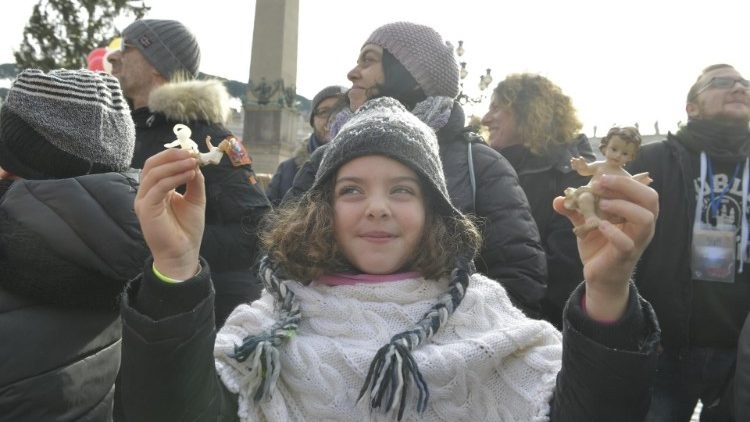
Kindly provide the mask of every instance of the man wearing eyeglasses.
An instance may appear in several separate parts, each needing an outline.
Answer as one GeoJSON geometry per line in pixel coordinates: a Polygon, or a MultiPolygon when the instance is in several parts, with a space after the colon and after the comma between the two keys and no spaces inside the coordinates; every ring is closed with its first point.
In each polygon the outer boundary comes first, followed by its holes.
{"type": "MultiPolygon", "coordinates": [[[[164,149],[164,144],[175,140],[174,126],[179,123],[187,125],[201,152],[209,152],[204,140],[210,135],[213,145],[234,136],[225,126],[229,110],[227,89],[220,81],[197,80],[201,54],[196,38],[182,23],[173,20],[144,19],[135,21],[122,31],[122,49],[109,55],[113,75],[119,80],[125,95],[131,102],[136,130],[135,150],[132,162],[133,168],[142,168],[146,160],[164,149]]],[[[200,253],[210,265],[215,289],[215,322],[218,327],[238,304],[252,301],[259,296],[261,287],[250,269],[255,261],[257,252],[256,237],[257,223],[270,205],[252,170],[247,152],[230,157],[225,155],[218,165],[202,167],[206,188],[206,223],[200,253]]]]}
{"type": "Polygon", "coordinates": [[[641,294],[654,305],[662,330],[663,351],[660,357],[647,421],[689,421],[698,400],[703,403],[702,420],[731,420],[726,413],[735,370],[738,336],[750,308],[750,266],[748,262],[748,192],[750,188],[750,129],[750,82],[730,65],[718,64],[706,68],[691,87],[687,95],[686,108],[688,123],[663,141],[643,146],[636,159],[628,168],[632,172],[648,171],[655,182],[651,185],[659,193],[660,209],[655,235],[636,270],[635,279],[641,294]]]}
{"type": "Polygon", "coordinates": [[[293,180],[299,168],[309,159],[311,154],[320,146],[328,142],[330,138],[329,133],[329,119],[332,112],[346,91],[346,87],[334,85],[324,88],[313,97],[309,119],[313,132],[307,140],[295,150],[294,156],[280,163],[266,191],[266,195],[273,205],[278,205],[292,185],[293,180]]]}

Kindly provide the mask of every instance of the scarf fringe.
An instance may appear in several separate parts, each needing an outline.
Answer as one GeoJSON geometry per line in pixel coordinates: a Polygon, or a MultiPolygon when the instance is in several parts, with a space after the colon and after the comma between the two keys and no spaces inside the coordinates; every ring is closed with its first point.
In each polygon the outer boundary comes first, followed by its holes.
{"type": "Polygon", "coordinates": [[[405,408],[408,391],[411,380],[415,383],[418,392],[417,411],[420,415],[425,411],[429,398],[429,391],[426,383],[406,343],[402,338],[391,342],[379,349],[370,365],[366,379],[358,397],[358,401],[362,399],[369,390],[369,398],[371,409],[383,408],[386,413],[393,411],[396,406],[398,407],[398,420],[402,419],[405,408]]]}

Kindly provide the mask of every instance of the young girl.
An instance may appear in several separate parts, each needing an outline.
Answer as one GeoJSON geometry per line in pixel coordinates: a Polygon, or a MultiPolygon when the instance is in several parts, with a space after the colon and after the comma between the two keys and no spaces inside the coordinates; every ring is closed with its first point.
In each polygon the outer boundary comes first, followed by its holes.
{"type": "MultiPolygon", "coordinates": [[[[567,307],[564,351],[560,333],[546,322],[529,319],[511,304],[502,286],[472,271],[471,260],[481,241],[473,224],[450,204],[433,131],[392,99],[382,98],[368,101],[331,142],[309,193],[278,211],[264,239],[268,254],[259,267],[267,289],[257,302],[237,307],[215,339],[212,317],[213,296],[208,266],[198,257],[205,203],[202,175],[186,151],[168,150],[148,160],[135,206],[153,256],[140,280],[131,283],[123,299],[122,398],[127,420],[275,420],[526,420],[637,420],[647,409],[647,388],[659,332],[649,305],[640,300],[627,279],[653,232],[657,198],[652,189],[625,178],[603,178],[595,189],[607,197],[601,204],[627,221],[619,228],[604,221],[599,230],[579,242],[586,280],[573,294],[567,307]],[[173,191],[180,184],[188,184],[184,196],[173,191]]],[[[568,214],[558,197],[554,208],[568,214]]]]}

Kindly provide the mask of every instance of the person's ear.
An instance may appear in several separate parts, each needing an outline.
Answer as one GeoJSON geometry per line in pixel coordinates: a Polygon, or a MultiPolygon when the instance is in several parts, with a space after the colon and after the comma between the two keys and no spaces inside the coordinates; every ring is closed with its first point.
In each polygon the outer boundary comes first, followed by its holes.
{"type": "Polygon", "coordinates": [[[688,102],[686,105],[686,112],[689,118],[694,118],[698,117],[699,112],[699,108],[697,104],[693,102],[688,102]]]}

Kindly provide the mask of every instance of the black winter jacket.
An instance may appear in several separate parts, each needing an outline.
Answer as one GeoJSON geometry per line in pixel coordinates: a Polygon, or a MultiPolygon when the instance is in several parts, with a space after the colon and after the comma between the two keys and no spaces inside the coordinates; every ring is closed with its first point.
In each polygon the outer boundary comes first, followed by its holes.
{"type": "MultiPolygon", "coordinates": [[[[207,268],[192,279],[177,285],[164,283],[155,278],[147,261],[143,277],[131,283],[123,297],[123,327],[122,394],[127,420],[143,422],[158,421],[237,421],[238,397],[228,391],[215,371],[213,349],[216,333],[212,322],[213,292],[207,268]]],[[[565,327],[563,333],[562,368],[558,375],[551,408],[550,421],[642,421],[649,407],[649,387],[656,365],[656,352],[659,339],[659,329],[651,306],[639,297],[633,284],[625,317],[615,324],[601,325],[587,318],[579,305],[586,288],[582,283],[571,296],[565,311],[565,327]]]]}
{"type": "MultiPolygon", "coordinates": [[[[270,205],[250,165],[233,166],[228,156],[224,155],[219,165],[202,167],[206,189],[206,223],[200,252],[212,266],[217,292],[216,323],[220,326],[232,310],[241,303],[250,302],[259,296],[261,288],[251,269],[257,259],[257,226],[261,217],[269,209],[270,205]]],[[[188,83],[173,83],[164,85],[153,92],[149,99],[149,107],[135,110],[131,113],[136,126],[136,144],[132,165],[136,168],[142,168],[147,158],[164,150],[164,144],[176,139],[173,128],[176,123],[186,124],[192,131],[192,138],[198,145],[201,152],[209,152],[205,142],[206,135],[210,136],[214,146],[233,133],[224,127],[228,105],[225,100],[226,90],[219,82],[192,81],[188,83]]]]}
{"type": "Polygon", "coordinates": [[[588,183],[589,177],[581,176],[571,168],[570,158],[580,156],[590,162],[596,159],[586,136],[581,133],[571,145],[559,147],[543,155],[533,154],[524,145],[514,145],[498,150],[510,163],[518,174],[519,182],[525,193],[541,238],[542,245],[545,250],[548,274],[546,294],[542,301],[542,309],[543,317],[554,324],[558,329],[562,329],[562,310],[569,296],[574,289],[583,279],[583,266],[578,253],[577,240],[570,220],[554,211],[552,204],[553,198],[563,195],[564,188],[581,186],[588,183]]]}
{"type": "Polygon", "coordinates": [[[38,181],[20,180],[13,182],[9,189],[0,193],[0,360],[0,421],[111,421],[115,380],[120,363],[121,341],[121,324],[118,311],[118,298],[126,282],[141,272],[144,260],[148,254],[133,207],[137,184],[137,172],[127,174],[111,173],[90,175],[67,179],[38,181]]]}
{"type": "MultiPolygon", "coordinates": [[[[695,285],[691,272],[691,252],[693,225],[696,205],[694,179],[699,174],[697,153],[687,149],[677,137],[670,133],[665,141],[644,145],[628,168],[631,174],[648,171],[653,181],[652,186],[659,194],[660,214],[657,221],[654,237],[644,253],[636,269],[635,280],[641,292],[653,305],[663,329],[663,347],[668,353],[677,354],[684,348],[693,344],[696,333],[692,332],[698,322],[691,320],[702,316],[693,314],[694,289],[695,285]]],[[[738,311],[727,302],[725,319],[738,311]]],[[[740,298],[734,298],[741,303],[748,303],[740,298]]],[[[721,283],[717,283],[717,289],[722,289],[721,283]]],[[[735,281],[734,287],[743,281],[735,281]]],[[[750,267],[746,263],[745,272],[750,267]]]]}
{"type": "Polygon", "coordinates": [[[734,395],[733,399],[734,403],[734,416],[736,421],[743,421],[750,420],[750,315],[748,315],[739,338],[737,362],[735,377],[734,395]]]}
{"type": "MultiPolygon", "coordinates": [[[[478,135],[464,129],[465,116],[461,107],[456,101],[448,123],[437,132],[441,158],[448,191],[453,205],[463,213],[477,215],[484,242],[475,263],[478,271],[501,283],[516,306],[524,310],[529,315],[537,318],[540,314],[540,302],[545,293],[546,264],[537,229],[532,217],[526,197],[518,182],[515,172],[505,158],[484,143],[478,135]],[[474,196],[469,171],[469,145],[471,149],[473,169],[476,182],[476,192],[474,196]]],[[[324,144],[315,151],[308,162],[302,166],[284,200],[299,197],[311,187],[326,148],[324,144]]]]}
{"type": "Polygon", "coordinates": [[[266,194],[269,200],[275,206],[279,204],[288,190],[292,187],[293,181],[296,174],[301,166],[310,159],[311,154],[319,143],[314,139],[316,135],[312,134],[305,142],[296,149],[292,157],[280,163],[266,190],[266,194]]]}

